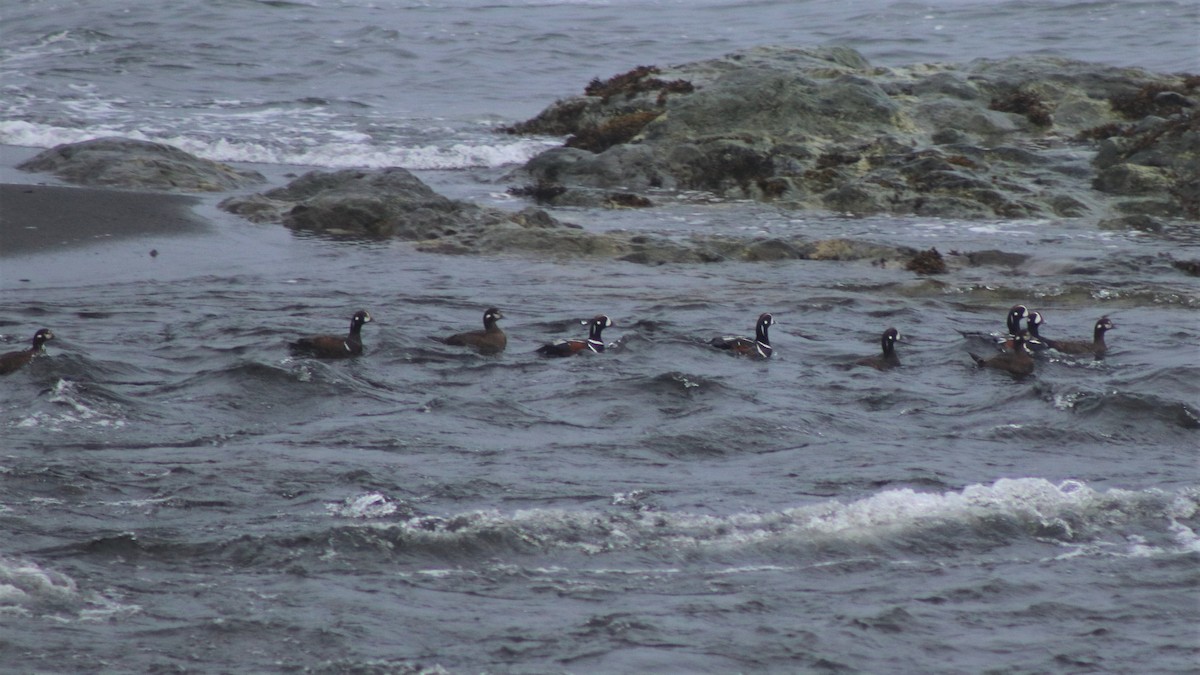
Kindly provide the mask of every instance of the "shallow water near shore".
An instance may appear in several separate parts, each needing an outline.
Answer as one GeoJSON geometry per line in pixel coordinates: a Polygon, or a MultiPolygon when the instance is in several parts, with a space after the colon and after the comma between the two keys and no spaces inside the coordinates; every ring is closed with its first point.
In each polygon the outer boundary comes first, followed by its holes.
{"type": "MultiPolygon", "coordinates": [[[[409,243],[338,241],[245,222],[215,207],[224,195],[198,197],[189,230],[87,231],[16,255],[0,252],[0,352],[23,347],[42,325],[56,332],[46,356],[0,381],[0,664],[19,672],[1088,672],[1193,672],[1200,650],[1196,627],[1200,582],[1200,292],[1175,262],[1200,258],[1195,223],[1171,223],[1163,233],[1101,231],[1092,222],[845,218],[671,194],[650,210],[554,209],[554,217],[594,230],[621,229],[665,235],[846,237],[951,253],[996,250],[1028,257],[1021,264],[968,266],[934,278],[868,262],[800,261],[649,266],[602,259],[560,260],[419,253],[409,243]],[[975,368],[968,354],[994,348],[959,332],[997,332],[1015,302],[1043,312],[1046,337],[1084,339],[1101,314],[1114,320],[1104,361],[1048,355],[1029,379],[975,368]],[[342,333],[358,308],[371,311],[362,359],[330,363],[289,356],[287,342],[308,333],[342,333]],[[606,353],[552,361],[533,354],[544,341],[584,335],[579,321],[602,311],[613,318],[606,353]],[[476,327],[490,305],[503,309],[508,351],[485,358],[428,339],[476,327]],[[760,311],[775,313],[770,362],[733,358],[706,345],[715,334],[750,334],[760,311]],[[875,352],[886,327],[899,327],[901,369],[881,373],[851,363],[875,352]]],[[[645,62],[673,63],[767,42],[850,44],[881,65],[1043,51],[1166,70],[1188,69],[1195,7],[1185,3],[962,3],[937,11],[904,3],[856,5],[677,3],[274,3],[144,8],[138,13],[65,5],[56,17],[24,2],[4,13],[0,142],[44,145],[115,133],[173,142],[215,160],[249,161],[276,185],[309,168],[405,164],[442,195],[515,211],[527,204],[506,194],[506,171],[555,139],[516,139],[491,132],[587,84],[645,62]],[[247,27],[276,22],[292,29],[248,44],[247,27]]],[[[10,168],[36,148],[0,147],[0,182],[56,182],[10,168]]]]}

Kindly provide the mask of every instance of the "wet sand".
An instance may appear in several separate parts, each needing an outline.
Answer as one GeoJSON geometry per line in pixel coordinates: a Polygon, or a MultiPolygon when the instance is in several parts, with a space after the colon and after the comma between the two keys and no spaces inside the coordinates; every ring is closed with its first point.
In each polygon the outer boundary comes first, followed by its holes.
{"type": "Polygon", "coordinates": [[[203,220],[192,213],[192,207],[200,201],[192,196],[120,190],[23,184],[0,184],[0,257],[48,251],[149,234],[157,235],[195,232],[208,227],[203,220]]]}

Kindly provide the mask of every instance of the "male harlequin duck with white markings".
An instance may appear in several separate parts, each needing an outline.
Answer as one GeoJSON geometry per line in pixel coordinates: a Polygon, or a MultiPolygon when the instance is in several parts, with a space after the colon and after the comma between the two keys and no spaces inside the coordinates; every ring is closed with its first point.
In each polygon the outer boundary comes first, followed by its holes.
{"type": "Polygon", "coordinates": [[[1030,311],[1026,318],[1026,331],[1031,339],[1026,343],[1030,351],[1035,353],[1043,351],[1050,348],[1051,341],[1041,337],[1039,333],[1040,327],[1044,322],[1044,317],[1039,311],[1030,311]]]}
{"type": "Polygon", "coordinates": [[[445,337],[433,337],[434,340],[448,345],[473,347],[479,354],[487,355],[497,354],[505,350],[507,343],[506,335],[496,322],[504,316],[499,309],[493,307],[486,310],[483,316],[484,329],[459,333],[445,337]]]}
{"type": "Polygon", "coordinates": [[[886,370],[900,366],[900,361],[895,352],[895,342],[901,338],[898,330],[894,328],[889,328],[883,332],[881,339],[882,353],[878,355],[863,358],[856,361],[855,365],[862,365],[881,370],[886,370]]]}
{"type": "Polygon", "coordinates": [[[1025,305],[1019,304],[1013,306],[1007,314],[1006,323],[1009,337],[1016,337],[1022,333],[1021,324],[1021,320],[1028,316],[1028,310],[1025,305]]]}
{"type": "Polygon", "coordinates": [[[1009,352],[1003,352],[986,359],[973,353],[969,354],[978,366],[988,368],[1003,370],[1018,376],[1031,375],[1034,370],[1034,361],[1027,347],[1027,341],[1028,333],[1013,337],[1013,350],[1009,352]]]}
{"type": "Polygon", "coordinates": [[[32,338],[32,346],[28,349],[10,352],[0,355],[0,375],[6,375],[12,373],[28,364],[36,357],[45,353],[44,344],[55,337],[50,330],[44,328],[38,330],[32,338]]]}
{"type": "Polygon", "coordinates": [[[722,336],[713,338],[709,344],[719,349],[726,350],[738,355],[748,356],[754,358],[770,358],[773,352],[768,335],[769,326],[774,325],[775,322],[771,313],[763,313],[757,319],[754,339],[742,336],[722,336]]]}
{"type": "Polygon", "coordinates": [[[589,326],[589,335],[586,340],[574,339],[561,339],[549,344],[544,345],[536,350],[539,355],[554,357],[567,357],[584,352],[599,353],[604,352],[605,346],[601,336],[603,329],[615,325],[607,315],[599,315],[590,320],[580,322],[589,326]]]}
{"type": "Polygon", "coordinates": [[[1006,317],[1006,333],[1002,334],[994,332],[988,334],[977,332],[959,331],[964,338],[1000,344],[1004,349],[1011,349],[1013,338],[1022,332],[1021,323],[1029,314],[1026,305],[1018,304],[1010,308],[1006,317]]]}
{"type": "Polygon", "coordinates": [[[289,345],[292,352],[297,355],[328,359],[348,358],[360,356],[363,352],[363,344],[361,338],[361,329],[364,324],[372,321],[370,314],[361,309],[352,316],[348,335],[344,337],[333,335],[319,335],[302,338],[289,345]]]}

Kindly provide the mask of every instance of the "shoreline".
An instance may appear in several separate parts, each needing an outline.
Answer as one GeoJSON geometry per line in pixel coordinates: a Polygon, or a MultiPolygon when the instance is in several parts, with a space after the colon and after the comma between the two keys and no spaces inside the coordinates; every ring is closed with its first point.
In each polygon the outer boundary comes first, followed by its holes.
{"type": "Polygon", "coordinates": [[[50,252],[123,238],[154,235],[195,233],[207,229],[210,225],[192,211],[201,199],[187,195],[87,187],[73,187],[50,185],[0,183],[0,258],[33,253],[50,252]]]}

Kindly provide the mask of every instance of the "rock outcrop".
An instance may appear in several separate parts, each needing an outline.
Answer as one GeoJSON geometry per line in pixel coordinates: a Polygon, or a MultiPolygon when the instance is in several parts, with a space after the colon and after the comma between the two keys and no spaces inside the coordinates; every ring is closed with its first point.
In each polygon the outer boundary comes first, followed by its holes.
{"type": "Polygon", "coordinates": [[[619,231],[594,233],[556,219],[542,210],[532,207],[513,213],[441,197],[412,174],[401,168],[307,173],[286,186],[253,195],[232,197],[220,203],[221,208],[256,222],[280,223],[294,230],[349,238],[396,238],[414,242],[419,250],[451,254],[483,253],[510,253],[567,258],[590,257],[616,259],[645,264],[787,260],[840,260],[903,265],[918,253],[912,249],[846,239],[812,241],[799,236],[783,239],[752,239],[724,236],[696,235],[676,238],[619,231]]]}
{"type": "Polygon", "coordinates": [[[873,67],[853,49],[761,47],[716,59],[667,68],[642,67],[604,82],[594,80],[582,95],[559,101],[534,118],[509,128],[510,133],[568,135],[565,144],[534,157],[513,179],[550,204],[585,204],[610,191],[703,190],[728,198],[774,201],[793,207],[859,214],[881,213],[962,218],[1097,217],[1117,214],[1200,219],[1200,120],[1196,113],[1200,77],[1166,75],[1050,57],[1025,57],[977,61],[961,66],[934,64],[895,68],[873,67]]]}
{"type": "Polygon", "coordinates": [[[152,190],[167,190],[197,192],[218,192],[242,188],[265,182],[265,178],[256,172],[238,170],[221,163],[199,158],[178,148],[163,144],[123,138],[103,138],[83,142],[60,145],[40,153],[16,167],[24,171],[50,173],[67,182],[89,186],[152,190]]]}

